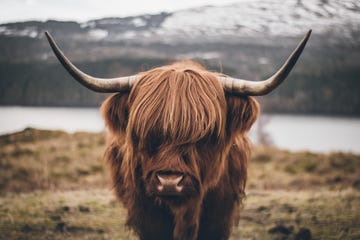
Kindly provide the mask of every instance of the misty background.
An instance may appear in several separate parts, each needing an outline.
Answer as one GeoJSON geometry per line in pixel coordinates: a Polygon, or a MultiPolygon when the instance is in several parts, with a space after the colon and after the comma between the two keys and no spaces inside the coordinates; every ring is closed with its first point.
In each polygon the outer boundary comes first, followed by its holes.
{"type": "MultiPolygon", "coordinates": [[[[358,144],[360,104],[360,3],[356,0],[331,1],[315,0],[262,1],[258,0],[226,1],[144,1],[133,1],[125,4],[118,1],[62,1],[24,0],[12,1],[0,0],[3,11],[0,20],[0,103],[3,107],[2,117],[3,133],[31,125],[33,117],[21,118],[23,109],[11,109],[7,106],[28,106],[35,116],[40,107],[49,107],[44,113],[63,107],[97,108],[108,95],[95,93],[85,88],[72,79],[55,58],[44,36],[44,31],[49,31],[69,58],[83,71],[98,77],[114,77],[134,74],[181,59],[193,59],[205,65],[208,69],[236,77],[258,81],[271,75],[280,67],[307,31],[312,28],[313,33],[300,59],[288,78],[281,86],[269,95],[256,98],[260,101],[265,120],[258,123],[258,128],[265,133],[266,125],[271,126],[269,137],[259,136],[262,142],[270,143],[279,130],[271,124],[286,126],[283,121],[273,122],[279,118],[270,117],[271,114],[293,114],[294,118],[287,123],[294,123],[299,115],[322,117],[320,121],[310,118],[299,126],[288,125],[289,130],[295,132],[310,125],[314,127],[310,132],[318,132],[319,141],[327,142],[331,137],[323,137],[333,129],[344,137],[344,150],[360,149],[358,144]],[[321,131],[323,125],[330,127],[321,131]],[[14,127],[20,119],[19,127],[14,127]],[[339,123],[339,118],[346,121],[339,123]]],[[[69,120],[70,116],[61,111],[64,121],[49,120],[44,124],[33,124],[37,126],[54,128],[49,122],[56,126],[77,123],[69,120]]],[[[104,127],[87,116],[88,121],[94,121],[93,126],[82,130],[97,130],[104,127]]],[[[311,136],[293,136],[303,141],[311,136]]],[[[76,127],[63,127],[70,131],[76,127]]],[[[38,119],[47,119],[42,114],[38,119]]],[[[335,150],[338,143],[333,144],[335,150]]]]}

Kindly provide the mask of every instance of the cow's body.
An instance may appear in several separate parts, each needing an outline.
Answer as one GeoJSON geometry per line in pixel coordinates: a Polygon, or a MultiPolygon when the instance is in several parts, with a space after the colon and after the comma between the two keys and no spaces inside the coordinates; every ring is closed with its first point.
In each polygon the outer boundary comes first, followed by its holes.
{"type": "Polygon", "coordinates": [[[208,72],[193,62],[181,62],[144,73],[130,95],[116,94],[110,97],[102,106],[103,115],[112,135],[107,152],[107,157],[110,167],[117,196],[128,210],[127,224],[143,239],[225,239],[229,237],[232,224],[237,221],[238,211],[235,211],[243,198],[246,179],[246,171],[250,148],[246,134],[258,115],[258,106],[254,98],[225,95],[216,79],[216,74],[208,72]],[[189,185],[195,185],[196,190],[187,196],[175,196],[169,199],[163,197],[151,188],[157,184],[152,175],[160,171],[182,172],[189,177],[189,185]],[[190,183],[190,177],[195,180],[190,183]],[[163,75],[163,79],[156,77],[163,75]]]}
{"type": "MultiPolygon", "coordinates": [[[[241,182],[237,170],[242,171],[238,168],[241,163],[237,164],[229,164],[226,175],[230,177],[223,177],[215,188],[211,189],[206,193],[201,205],[201,216],[199,220],[199,230],[198,239],[227,239],[230,234],[231,226],[237,223],[239,214],[238,207],[243,195],[235,181],[241,182]],[[232,183],[230,178],[234,178],[232,183]]],[[[133,229],[140,237],[140,239],[173,239],[174,221],[174,215],[169,207],[164,204],[160,205],[156,203],[155,199],[146,195],[143,186],[132,203],[128,200],[124,199],[124,192],[127,190],[122,187],[122,182],[118,181],[116,185],[116,192],[118,196],[128,210],[128,216],[127,225],[133,229]]],[[[113,158],[112,167],[122,163],[119,158],[113,158]]],[[[120,174],[113,170],[117,168],[112,168],[114,178],[121,178],[120,174]]],[[[240,161],[240,159],[232,159],[232,161],[240,161]]],[[[118,151],[113,148],[112,151],[118,151]]]]}

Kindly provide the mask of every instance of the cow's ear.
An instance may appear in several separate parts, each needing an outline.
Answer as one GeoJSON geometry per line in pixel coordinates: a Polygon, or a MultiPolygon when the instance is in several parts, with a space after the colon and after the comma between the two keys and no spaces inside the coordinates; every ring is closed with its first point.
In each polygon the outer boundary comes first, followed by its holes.
{"type": "Polygon", "coordinates": [[[226,127],[228,136],[232,136],[233,134],[240,133],[244,133],[250,130],[251,127],[257,118],[260,110],[258,102],[252,97],[242,96],[237,96],[229,95],[226,96],[227,102],[227,125],[226,127]]]}
{"type": "Polygon", "coordinates": [[[106,99],[103,103],[101,107],[101,112],[104,119],[106,125],[112,133],[115,133],[120,134],[125,133],[126,128],[128,121],[129,107],[128,102],[128,98],[129,94],[127,93],[116,93],[118,94],[114,94],[106,99]]]}

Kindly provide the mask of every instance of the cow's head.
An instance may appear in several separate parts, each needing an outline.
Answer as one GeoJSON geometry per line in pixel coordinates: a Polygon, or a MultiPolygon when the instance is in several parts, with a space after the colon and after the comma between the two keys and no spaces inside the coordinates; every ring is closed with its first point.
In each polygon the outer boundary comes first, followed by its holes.
{"type": "Polygon", "coordinates": [[[238,147],[247,144],[246,133],[254,122],[258,113],[258,104],[251,96],[265,95],[275,89],[288,75],[303,50],[310,35],[310,30],[282,67],[271,77],[263,81],[256,82],[233,78],[217,73],[207,71],[202,66],[190,61],[178,62],[174,64],[153,69],[133,76],[108,79],[95,78],[80,71],[64,56],[48,33],[46,35],[52,48],[59,60],[71,75],[79,82],[92,90],[100,92],[117,92],[113,96],[109,97],[102,106],[102,110],[107,126],[116,140],[113,144],[118,144],[121,149],[122,161],[120,170],[125,180],[124,184],[131,188],[143,189],[149,197],[154,197],[159,203],[164,202],[172,206],[178,206],[192,199],[201,198],[208,189],[216,186],[226,169],[229,152],[233,146],[238,147]]]}
{"type": "Polygon", "coordinates": [[[134,184],[140,180],[145,190],[149,196],[155,196],[158,201],[165,201],[172,204],[178,204],[186,202],[190,198],[199,197],[210,187],[215,186],[219,179],[223,174],[226,158],[235,136],[246,132],[256,119],[258,108],[256,101],[248,97],[225,95],[222,85],[218,80],[218,74],[207,71],[202,67],[194,62],[186,61],[160,67],[138,75],[138,79],[132,88],[130,94],[116,94],[111,97],[103,104],[102,109],[107,125],[112,133],[119,138],[124,150],[122,170],[134,184]]]}

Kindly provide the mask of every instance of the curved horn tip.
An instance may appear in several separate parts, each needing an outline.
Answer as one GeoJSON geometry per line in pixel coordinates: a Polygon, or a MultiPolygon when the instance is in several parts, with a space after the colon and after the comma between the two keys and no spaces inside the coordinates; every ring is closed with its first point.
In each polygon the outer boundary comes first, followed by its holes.
{"type": "Polygon", "coordinates": [[[308,40],[312,32],[312,29],[309,29],[304,38],[307,40],[308,40]]]}
{"type": "Polygon", "coordinates": [[[50,38],[51,36],[49,32],[47,31],[44,32],[44,33],[47,38],[50,38]]]}
{"type": "Polygon", "coordinates": [[[295,49],[288,58],[281,68],[271,77],[261,82],[254,82],[246,80],[229,78],[229,77],[224,78],[222,77],[219,78],[225,90],[232,93],[253,96],[259,96],[268,94],[282,83],[295,65],[303,50],[312,32],[310,28],[304,37],[295,49]]]}
{"type": "Polygon", "coordinates": [[[96,92],[110,92],[108,93],[124,91],[128,91],[137,79],[136,75],[132,76],[113,78],[106,79],[93,77],[83,72],[79,69],[73,64],[71,62],[62,52],[55,42],[55,41],[49,32],[45,30],[45,35],[55,55],[60,62],[63,66],[73,78],[81,84],[90,89],[96,92]]]}

